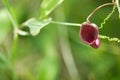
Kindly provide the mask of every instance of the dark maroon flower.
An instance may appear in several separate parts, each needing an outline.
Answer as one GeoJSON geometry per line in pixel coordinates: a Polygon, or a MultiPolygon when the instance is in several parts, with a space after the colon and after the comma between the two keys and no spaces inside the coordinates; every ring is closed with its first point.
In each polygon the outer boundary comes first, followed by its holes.
{"type": "Polygon", "coordinates": [[[86,22],[84,22],[81,27],[80,32],[80,37],[83,42],[90,45],[95,48],[99,47],[100,45],[100,40],[98,38],[98,34],[99,34],[97,25],[92,23],[86,22]],[[98,45],[98,43],[99,43],[99,44],[98,45]]]}

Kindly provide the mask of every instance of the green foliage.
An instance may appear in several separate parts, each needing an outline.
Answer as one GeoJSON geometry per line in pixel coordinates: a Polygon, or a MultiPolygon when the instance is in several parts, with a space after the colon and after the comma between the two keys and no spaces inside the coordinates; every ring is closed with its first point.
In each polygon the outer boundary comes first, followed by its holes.
{"type": "Polygon", "coordinates": [[[37,21],[37,20],[33,18],[28,20],[28,21],[24,24],[30,28],[30,33],[34,36],[35,36],[39,33],[41,29],[50,23],[52,19],[50,18],[44,19],[43,21],[42,19],[46,17],[59,5],[64,1],[62,0],[48,0],[50,1],[46,0],[43,0],[43,1],[40,8],[40,18],[41,20],[39,21],[37,21]]]}
{"type": "Polygon", "coordinates": [[[40,7],[40,19],[42,19],[48,16],[57,6],[61,4],[64,0],[43,0],[43,1],[40,7]]]}
{"type": "MultiPolygon", "coordinates": [[[[34,1],[24,0],[2,0],[4,5],[6,9],[1,8],[0,11],[0,80],[72,80],[76,79],[87,80],[119,80],[120,71],[119,66],[120,68],[120,52],[119,48],[120,48],[119,44],[114,43],[111,41],[120,42],[119,38],[120,28],[118,25],[120,25],[120,21],[115,18],[119,14],[114,13],[115,7],[114,5],[112,12],[110,12],[104,20],[104,14],[110,10],[109,7],[104,9],[97,13],[93,17],[93,22],[98,24],[102,21],[101,27],[100,34],[105,34],[109,36],[98,35],[101,39],[109,40],[107,41],[101,40],[101,47],[97,50],[85,45],[80,41],[79,36],[79,31],[81,24],[75,24],[78,23],[82,23],[86,20],[86,16],[97,6],[109,0],[105,0],[101,1],[97,0],[91,1],[93,0],[85,1],[87,0],[42,0],[39,11],[37,7],[40,5],[34,4],[34,1]],[[24,10],[20,9],[18,13],[24,12],[26,14],[20,14],[16,16],[15,12],[19,4],[19,7],[23,6],[23,4],[25,5],[24,10]],[[35,16],[32,10],[40,12],[39,15],[41,16],[38,18],[31,18],[31,14],[35,16]],[[30,34],[37,37],[31,37],[27,32],[30,28],[30,34]],[[66,2],[58,8],[57,7],[64,1],[66,2]],[[26,19],[25,15],[29,15],[26,22],[24,22],[26,19]],[[115,38],[108,37],[112,35],[117,37],[115,38]],[[21,20],[18,20],[19,16],[22,17],[21,20]],[[58,22],[61,20],[66,21],[66,22],[58,22]],[[67,21],[70,22],[76,22],[74,23],[66,23],[67,21]],[[51,13],[51,18],[47,16],[51,13]],[[55,13],[52,13],[53,10],[55,10],[55,13]],[[51,21],[54,20],[59,20],[57,21],[51,21]],[[103,25],[105,26],[103,30],[103,25]],[[9,2],[11,2],[12,6],[9,2]],[[13,26],[13,28],[10,27],[13,26]]],[[[115,0],[117,3],[118,12],[119,10],[119,1],[115,0]]],[[[41,1],[36,0],[37,3],[41,1]]]]}
{"type": "Polygon", "coordinates": [[[50,18],[40,21],[35,20],[37,19],[31,18],[33,19],[30,19],[24,24],[30,28],[30,31],[31,35],[36,36],[38,33],[39,35],[40,30],[51,22],[52,19],[50,18]]]}

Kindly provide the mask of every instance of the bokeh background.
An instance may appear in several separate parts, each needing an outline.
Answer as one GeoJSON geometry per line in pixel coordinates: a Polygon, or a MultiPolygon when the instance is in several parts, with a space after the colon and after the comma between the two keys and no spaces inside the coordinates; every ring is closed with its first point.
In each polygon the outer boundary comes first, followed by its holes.
{"type": "MultiPolygon", "coordinates": [[[[14,66],[9,62],[9,58],[11,54],[11,50],[13,42],[13,27],[10,21],[4,6],[3,5],[1,0],[0,1],[0,80],[120,80],[120,43],[115,42],[111,42],[105,39],[101,39],[101,46],[97,49],[95,49],[89,46],[82,43],[79,37],[79,33],[80,27],[72,26],[67,26],[54,24],[50,24],[42,29],[38,35],[34,37],[30,35],[28,36],[19,36],[19,38],[16,49],[16,56],[14,66]]],[[[49,16],[53,18],[54,21],[58,21],[76,23],[83,23],[86,19],[89,14],[97,7],[102,4],[109,2],[111,2],[111,0],[64,0],[64,2],[55,9],[49,16]]],[[[20,25],[29,19],[33,17],[38,18],[39,16],[40,5],[42,1],[43,0],[10,0],[11,4],[13,7],[17,16],[17,19],[20,25]]],[[[120,38],[120,20],[118,16],[118,13],[117,8],[111,18],[107,21],[103,28],[100,30],[100,34],[105,35],[111,37],[115,37],[120,38]]],[[[112,6],[108,6],[101,9],[94,14],[91,18],[91,22],[95,23],[99,26],[105,17],[111,12],[112,8],[112,6]]],[[[22,27],[23,30],[28,31],[30,30],[26,27],[22,27]]]]}

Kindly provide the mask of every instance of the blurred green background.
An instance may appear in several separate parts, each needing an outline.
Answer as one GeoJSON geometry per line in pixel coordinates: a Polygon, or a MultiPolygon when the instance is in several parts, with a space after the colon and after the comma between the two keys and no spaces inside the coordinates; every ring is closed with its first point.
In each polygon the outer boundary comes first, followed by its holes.
{"type": "MultiPolygon", "coordinates": [[[[80,27],[72,26],[67,26],[52,24],[47,25],[49,26],[44,27],[38,35],[34,37],[30,35],[28,36],[19,36],[18,44],[17,45],[16,56],[14,65],[11,65],[10,61],[11,50],[13,42],[13,27],[10,21],[4,6],[3,5],[1,0],[0,1],[0,80],[120,80],[120,43],[114,42],[110,42],[106,40],[101,39],[101,44],[100,48],[96,49],[82,43],[79,37],[79,31],[80,27]]],[[[89,14],[98,6],[105,3],[110,2],[112,1],[110,0],[64,0],[64,2],[57,7],[49,16],[53,18],[54,21],[58,21],[76,23],[83,23],[86,19],[89,14]]],[[[23,23],[27,20],[33,17],[39,18],[40,6],[42,0],[10,0],[11,4],[13,7],[15,11],[19,24],[23,23]]],[[[115,37],[120,38],[120,23],[117,8],[111,18],[107,21],[103,28],[100,30],[100,34],[109,36],[110,37],[115,37]]],[[[91,18],[91,22],[96,23],[99,27],[103,20],[109,13],[112,9],[112,6],[108,6],[101,9],[94,14],[91,18]]],[[[29,30],[26,26],[25,28],[21,28],[24,30],[29,31],[29,30]]]]}

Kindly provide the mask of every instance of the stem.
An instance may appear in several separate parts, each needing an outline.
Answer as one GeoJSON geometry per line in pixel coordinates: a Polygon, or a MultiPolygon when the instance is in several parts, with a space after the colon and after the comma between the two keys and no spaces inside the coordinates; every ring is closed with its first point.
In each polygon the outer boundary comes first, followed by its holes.
{"type": "Polygon", "coordinates": [[[116,0],[112,0],[112,3],[116,2],[114,1],[116,0]]]}
{"type": "Polygon", "coordinates": [[[115,5],[115,3],[106,3],[102,5],[97,7],[97,8],[93,10],[87,18],[87,20],[86,18],[87,22],[91,22],[89,20],[90,18],[96,11],[105,6],[111,5],[115,5]]]}
{"type": "Polygon", "coordinates": [[[14,28],[18,27],[17,19],[16,18],[13,8],[10,6],[9,1],[10,0],[2,0],[4,5],[5,5],[6,9],[7,7],[9,17],[12,23],[14,28]]]}
{"type": "Polygon", "coordinates": [[[116,38],[117,37],[112,38],[108,36],[100,35],[98,36],[102,39],[107,39],[108,41],[112,41],[120,43],[120,39],[116,38]]]}
{"type": "Polygon", "coordinates": [[[118,9],[119,15],[120,18],[120,9],[119,0],[116,0],[115,2],[118,9]]]}
{"type": "Polygon", "coordinates": [[[16,17],[16,16],[12,7],[9,2],[9,0],[2,0],[3,2],[3,3],[7,9],[8,11],[9,17],[13,25],[14,31],[14,36],[12,48],[12,51],[10,59],[11,60],[11,64],[14,65],[14,61],[16,53],[16,48],[18,40],[18,31],[17,33],[18,29],[17,26],[18,28],[18,23],[16,17]]]}
{"type": "Polygon", "coordinates": [[[109,20],[109,19],[115,11],[116,5],[115,7],[114,5],[112,10],[103,21],[101,24],[102,25],[98,28],[101,29],[102,29],[107,20],[109,20]]]}
{"type": "Polygon", "coordinates": [[[62,25],[71,26],[81,26],[81,24],[75,23],[69,23],[63,22],[51,21],[50,23],[62,25]]]}

